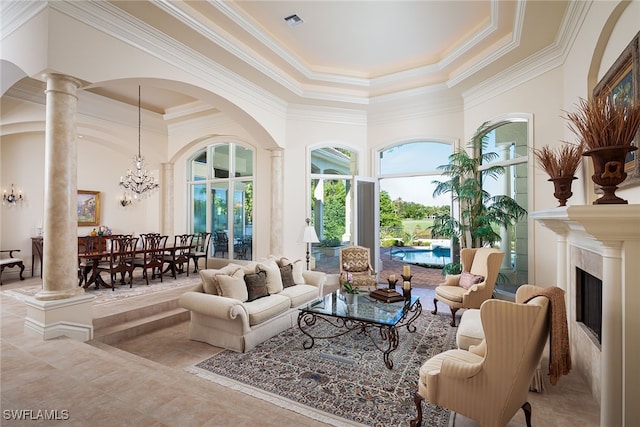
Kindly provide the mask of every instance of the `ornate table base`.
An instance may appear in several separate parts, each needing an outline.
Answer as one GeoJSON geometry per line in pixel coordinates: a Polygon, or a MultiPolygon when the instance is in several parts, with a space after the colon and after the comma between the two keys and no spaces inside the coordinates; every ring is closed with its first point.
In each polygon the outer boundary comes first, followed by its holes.
{"type": "Polygon", "coordinates": [[[402,327],[406,326],[408,331],[412,333],[416,331],[416,327],[412,324],[422,311],[422,307],[418,299],[395,325],[388,325],[370,321],[345,317],[338,317],[317,313],[305,311],[300,312],[298,318],[298,326],[302,333],[310,337],[303,342],[303,348],[308,349],[312,348],[316,339],[326,339],[338,337],[353,331],[358,331],[367,335],[378,350],[383,351],[383,360],[388,369],[393,369],[393,362],[390,357],[390,353],[397,349],[399,342],[399,336],[398,329],[402,327]],[[334,335],[319,336],[315,336],[311,334],[311,329],[319,319],[339,329],[334,335]],[[375,338],[372,334],[377,329],[380,338],[375,338]]]}

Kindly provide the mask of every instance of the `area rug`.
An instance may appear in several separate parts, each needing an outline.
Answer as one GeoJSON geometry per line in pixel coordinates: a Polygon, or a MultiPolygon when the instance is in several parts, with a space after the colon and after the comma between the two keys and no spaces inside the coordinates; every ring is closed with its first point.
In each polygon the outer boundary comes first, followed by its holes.
{"type": "MultiPolygon", "coordinates": [[[[354,332],[332,339],[316,340],[313,348],[304,351],[302,344],[306,337],[297,327],[291,328],[244,354],[225,350],[187,369],[198,376],[245,393],[334,426],[407,426],[416,413],[413,394],[417,387],[419,367],[431,356],[455,347],[455,329],[449,326],[449,318],[424,311],[415,322],[418,331],[410,334],[405,327],[400,330],[399,348],[390,354],[395,366],[390,371],[383,363],[383,355],[363,333],[354,332]]],[[[423,401],[423,426],[444,427],[449,425],[450,411],[423,401]]],[[[332,328],[329,326],[320,326],[321,321],[313,327],[332,328]]]]}
{"type": "MultiPolygon", "coordinates": [[[[150,280],[148,287],[145,280],[142,276],[134,275],[133,286],[130,288],[128,283],[124,285],[116,284],[115,290],[108,288],[102,288],[96,289],[93,285],[85,290],[86,294],[96,296],[92,304],[104,304],[149,294],[183,287],[187,289],[194,286],[200,282],[199,274],[190,273],[189,277],[184,274],[180,275],[175,279],[169,275],[164,277],[163,283],[158,280],[160,279],[150,280]]],[[[33,296],[42,289],[42,284],[7,290],[1,292],[3,296],[8,296],[22,300],[33,296]]]]}

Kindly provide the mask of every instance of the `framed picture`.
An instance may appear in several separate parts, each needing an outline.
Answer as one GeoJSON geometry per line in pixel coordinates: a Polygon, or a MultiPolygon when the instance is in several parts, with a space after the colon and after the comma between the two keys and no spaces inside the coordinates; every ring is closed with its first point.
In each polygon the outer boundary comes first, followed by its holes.
{"type": "MultiPolygon", "coordinates": [[[[594,96],[605,94],[611,98],[611,101],[620,102],[630,105],[638,105],[640,102],[640,51],[639,47],[640,39],[640,33],[639,31],[594,89],[594,96]]],[[[628,177],[617,187],[622,188],[639,185],[640,183],[640,149],[632,152],[628,153],[625,163],[625,171],[628,177]]],[[[640,146],[640,129],[634,139],[633,145],[640,146]]]]}
{"type": "Polygon", "coordinates": [[[77,199],[77,214],[78,226],[98,226],[100,223],[100,192],[92,191],[78,190],[77,199]]]}

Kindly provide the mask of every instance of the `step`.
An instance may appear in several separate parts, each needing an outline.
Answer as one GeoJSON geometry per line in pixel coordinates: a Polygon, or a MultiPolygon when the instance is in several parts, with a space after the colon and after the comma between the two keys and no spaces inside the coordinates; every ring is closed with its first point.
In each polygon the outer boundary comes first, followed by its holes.
{"type": "Polygon", "coordinates": [[[131,339],[137,336],[174,325],[190,319],[190,311],[177,307],[175,308],[154,313],[146,316],[138,316],[134,313],[130,313],[134,318],[130,320],[121,322],[117,324],[96,329],[94,327],[94,339],[105,344],[112,345],[125,340],[131,339]]]}
{"type": "Polygon", "coordinates": [[[180,308],[178,302],[181,295],[192,287],[181,287],[145,294],[107,303],[94,305],[93,312],[94,340],[111,345],[140,335],[171,326],[190,319],[190,311],[180,308]]]}
{"type": "Polygon", "coordinates": [[[102,315],[94,315],[93,324],[95,332],[108,328],[124,324],[173,310],[179,308],[178,301],[179,297],[173,296],[169,296],[169,298],[141,305],[130,306],[128,305],[113,309],[110,313],[102,315]]]}

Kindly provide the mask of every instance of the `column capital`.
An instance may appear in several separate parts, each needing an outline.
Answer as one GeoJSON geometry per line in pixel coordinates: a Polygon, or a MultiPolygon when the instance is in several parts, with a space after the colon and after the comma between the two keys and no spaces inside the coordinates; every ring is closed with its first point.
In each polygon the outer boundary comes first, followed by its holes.
{"type": "Polygon", "coordinates": [[[45,89],[45,93],[52,91],[57,91],[70,94],[71,95],[76,96],[76,90],[83,85],[81,81],[73,77],[67,75],[55,73],[44,73],[43,76],[47,83],[47,88],[45,89]]]}

